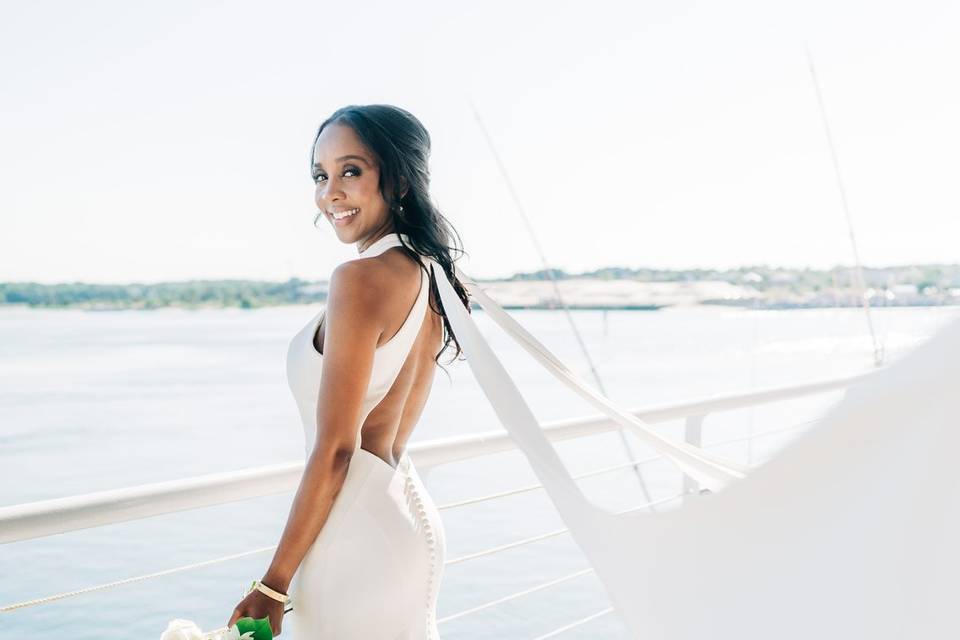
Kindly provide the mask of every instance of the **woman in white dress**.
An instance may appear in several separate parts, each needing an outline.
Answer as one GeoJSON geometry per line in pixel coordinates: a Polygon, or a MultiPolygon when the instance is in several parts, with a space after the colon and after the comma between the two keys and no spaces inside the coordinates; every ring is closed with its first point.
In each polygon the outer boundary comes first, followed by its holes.
{"type": "Polygon", "coordinates": [[[440,355],[452,344],[461,352],[439,298],[432,270],[443,269],[469,312],[469,296],[454,274],[451,241],[456,232],[436,208],[429,195],[430,134],[408,111],[389,105],[351,105],[338,110],[320,126],[312,148],[311,165],[318,211],[314,224],[325,218],[341,242],[355,245],[359,256],[338,266],[331,275],[327,305],[291,339],[287,356],[287,378],[304,426],[306,464],[287,522],[269,569],[234,610],[227,626],[241,617],[269,618],[275,635],[280,635],[286,599],[295,640],[437,640],[436,607],[446,548],[442,521],[405,449],[426,402],[440,355]]]}

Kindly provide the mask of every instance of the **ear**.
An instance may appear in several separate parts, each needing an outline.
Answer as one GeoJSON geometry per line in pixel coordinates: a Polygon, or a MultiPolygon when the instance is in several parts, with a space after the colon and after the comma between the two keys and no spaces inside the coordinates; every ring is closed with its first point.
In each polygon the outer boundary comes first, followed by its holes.
{"type": "Polygon", "coordinates": [[[400,196],[401,198],[405,196],[408,190],[408,184],[405,176],[400,176],[400,196]]]}

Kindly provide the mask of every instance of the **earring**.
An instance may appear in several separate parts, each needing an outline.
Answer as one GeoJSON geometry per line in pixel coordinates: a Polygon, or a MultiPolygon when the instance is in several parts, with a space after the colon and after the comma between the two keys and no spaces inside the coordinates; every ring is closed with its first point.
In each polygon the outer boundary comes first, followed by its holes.
{"type": "Polygon", "coordinates": [[[321,228],[319,224],[318,223],[324,216],[324,212],[321,210],[317,210],[317,211],[314,218],[313,225],[317,228],[321,228]]]}

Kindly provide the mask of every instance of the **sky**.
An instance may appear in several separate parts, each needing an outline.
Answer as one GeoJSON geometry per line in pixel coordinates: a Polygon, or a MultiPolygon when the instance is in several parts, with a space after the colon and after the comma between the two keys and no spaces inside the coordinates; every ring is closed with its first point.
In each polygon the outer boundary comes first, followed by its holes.
{"type": "Polygon", "coordinates": [[[851,2],[846,0],[673,2],[387,2],[48,2],[6,3],[0,11],[0,172],[0,281],[119,283],[231,278],[325,280],[338,263],[356,256],[356,247],[339,242],[327,224],[317,230],[308,159],[316,128],[334,109],[347,104],[391,103],[413,112],[431,133],[431,196],[457,230],[467,253],[459,267],[474,278],[493,278],[544,267],[470,105],[474,105],[509,175],[549,266],[575,272],[610,266],[679,269],[758,265],[822,268],[853,264],[854,254],[806,51],[815,64],[862,263],[869,266],[960,262],[960,4],[951,1],[851,2]]]}

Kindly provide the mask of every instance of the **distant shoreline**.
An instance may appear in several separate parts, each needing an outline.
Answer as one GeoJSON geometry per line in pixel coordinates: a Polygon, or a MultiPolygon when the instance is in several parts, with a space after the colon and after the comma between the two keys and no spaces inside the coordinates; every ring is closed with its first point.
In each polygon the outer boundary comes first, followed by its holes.
{"type": "MultiPolygon", "coordinates": [[[[960,305],[960,265],[910,265],[890,267],[864,267],[862,293],[855,285],[859,280],[849,266],[822,271],[759,266],[722,270],[678,270],[607,268],[574,275],[560,270],[520,273],[505,279],[476,281],[479,287],[505,309],[525,309],[626,310],[647,311],[690,306],[728,306],[750,309],[844,308],[862,306],[864,298],[873,307],[917,307],[960,305]]],[[[326,302],[329,281],[308,281],[292,278],[282,282],[243,280],[195,280],[175,282],[115,284],[89,284],[81,282],[53,284],[29,282],[0,283],[0,306],[102,310],[146,310],[173,307],[187,309],[232,308],[250,309],[326,302]]]]}
{"type": "MultiPolygon", "coordinates": [[[[586,305],[566,305],[569,311],[642,311],[646,312],[685,308],[717,309],[728,308],[763,311],[810,309],[825,309],[862,308],[862,305],[850,304],[813,304],[769,301],[761,304],[746,302],[704,302],[667,305],[626,305],[622,306],[586,305]]],[[[146,307],[94,304],[49,305],[11,304],[0,304],[0,312],[4,309],[54,310],[75,310],[91,312],[180,310],[189,311],[214,310],[219,309],[256,310],[299,307],[319,304],[316,302],[301,302],[254,306],[194,305],[171,304],[163,306],[146,307]]],[[[960,307],[960,301],[948,302],[921,302],[871,304],[871,309],[896,308],[952,307],[960,307]]],[[[502,309],[511,310],[562,311],[561,306],[501,304],[502,309]]],[[[482,307],[477,303],[473,303],[473,309],[483,311],[482,307]]]]}

